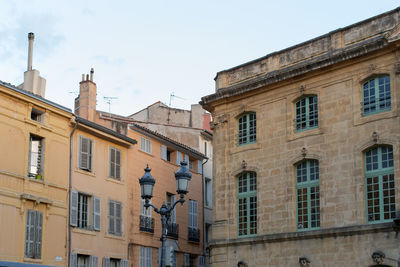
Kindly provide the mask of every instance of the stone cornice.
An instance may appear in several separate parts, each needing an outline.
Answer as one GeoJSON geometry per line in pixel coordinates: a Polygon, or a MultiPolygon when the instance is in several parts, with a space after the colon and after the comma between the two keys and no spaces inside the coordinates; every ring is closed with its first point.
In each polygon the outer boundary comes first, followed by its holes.
{"type": "Polygon", "coordinates": [[[337,51],[333,51],[310,60],[305,61],[283,69],[270,72],[266,74],[225,88],[219,89],[216,93],[203,97],[199,104],[206,108],[210,104],[216,101],[248,92],[269,85],[279,82],[326,67],[365,55],[380,50],[388,45],[387,39],[382,35],[356,44],[352,46],[337,51]]]}
{"type": "Polygon", "coordinates": [[[388,232],[395,231],[392,221],[386,223],[360,225],[341,227],[323,229],[306,231],[292,232],[281,233],[264,235],[257,235],[259,236],[223,240],[221,239],[217,240],[213,240],[210,242],[208,247],[211,248],[229,246],[235,246],[255,244],[270,243],[283,242],[301,240],[323,238],[346,236],[366,234],[371,233],[388,232]]]}

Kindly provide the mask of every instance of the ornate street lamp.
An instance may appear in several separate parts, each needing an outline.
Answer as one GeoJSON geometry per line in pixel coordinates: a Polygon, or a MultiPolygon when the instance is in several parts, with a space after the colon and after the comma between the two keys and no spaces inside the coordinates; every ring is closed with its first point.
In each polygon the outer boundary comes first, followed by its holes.
{"type": "Polygon", "coordinates": [[[152,207],[155,212],[161,215],[162,231],[161,239],[162,243],[161,254],[161,267],[165,267],[165,242],[167,231],[167,223],[170,217],[171,213],[174,209],[177,203],[181,203],[182,206],[185,201],[184,197],[188,192],[189,183],[191,179],[191,174],[187,167],[187,162],[183,161],[182,160],[180,169],[175,173],[177,192],[180,196],[180,199],[176,201],[168,208],[164,201],[160,209],[159,209],[149,202],[153,195],[153,191],[155,180],[150,173],[151,170],[148,165],[144,170],[145,174],[139,179],[139,183],[141,187],[141,198],[145,200],[144,208],[148,209],[146,208],[152,207]]]}

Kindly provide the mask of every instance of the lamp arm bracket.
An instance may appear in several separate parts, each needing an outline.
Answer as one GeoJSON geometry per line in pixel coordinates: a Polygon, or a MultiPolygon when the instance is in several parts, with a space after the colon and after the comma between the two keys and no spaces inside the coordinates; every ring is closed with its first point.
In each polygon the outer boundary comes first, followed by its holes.
{"type": "Polygon", "coordinates": [[[171,206],[170,211],[172,211],[178,203],[181,203],[182,206],[185,201],[184,196],[185,195],[180,195],[180,199],[178,200],[171,206]]]}
{"type": "Polygon", "coordinates": [[[160,213],[159,209],[157,207],[150,203],[146,202],[144,205],[145,208],[152,207],[156,213],[160,213]]]}

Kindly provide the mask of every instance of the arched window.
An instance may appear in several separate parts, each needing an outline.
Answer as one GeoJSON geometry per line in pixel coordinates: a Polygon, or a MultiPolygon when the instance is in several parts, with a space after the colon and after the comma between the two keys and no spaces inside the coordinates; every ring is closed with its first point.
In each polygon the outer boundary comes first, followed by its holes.
{"type": "Polygon", "coordinates": [[[295,103],[295,130],[298,131],[306,130],[316,128],[318,127],[318,97],[316,96],[309,96],[302,98],[295,103]]]}
{"type": "Polygon", "coordinates": [[[240,145],[252,143],[256,142],[256,113],[252,112],[254,113],[248,113],[244,114],[238,118],[238,144],[240,145]]]}
{"type": "Polygon", "coordinates": [[[367,214],[367,222],[378,222],[387,221],[395,218],[395,191],[393,151],[392,146],[380,146],[378,147],[374,147],[368,150],[364,153],[365,165],[366,200],[367,214]]]}
{"type": "Polygon", "coordinates": [[[391,108],[391,103],[390,80],[390,75],[382,75],[377,77],[376,77],[367,81],[363,84],[363,101],[362,103],[363,115],[368,115],[392,109],[391,108]]]}
{"type": "Polygon", "coordinates": [[[238,236],[246,236],[253,235],[257,234],[257,180],[255,172],[244,172],[238,176],[238,236]]]}
{"type": "Polygon", "coordinates": [[[319,162],[316,160],[305,160],[295,165],[296,179],[296,188],[297,210],[297,230],[311,229],[315,229],[320,227],[320,207],[319,184],[319,162]]]}

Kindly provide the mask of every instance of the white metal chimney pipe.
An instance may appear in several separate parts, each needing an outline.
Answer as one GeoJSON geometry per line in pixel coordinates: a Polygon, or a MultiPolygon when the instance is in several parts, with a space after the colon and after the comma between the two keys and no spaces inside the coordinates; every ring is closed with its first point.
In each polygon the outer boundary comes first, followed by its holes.
{"type": "Polygon", "coordinates": [[[29,45],[28,50],[28,69],[27,69],[28,71],[32,70],[32,63],[33,49],[34,33],[31,32],[29,33],[28,34],[29,45]]]}

